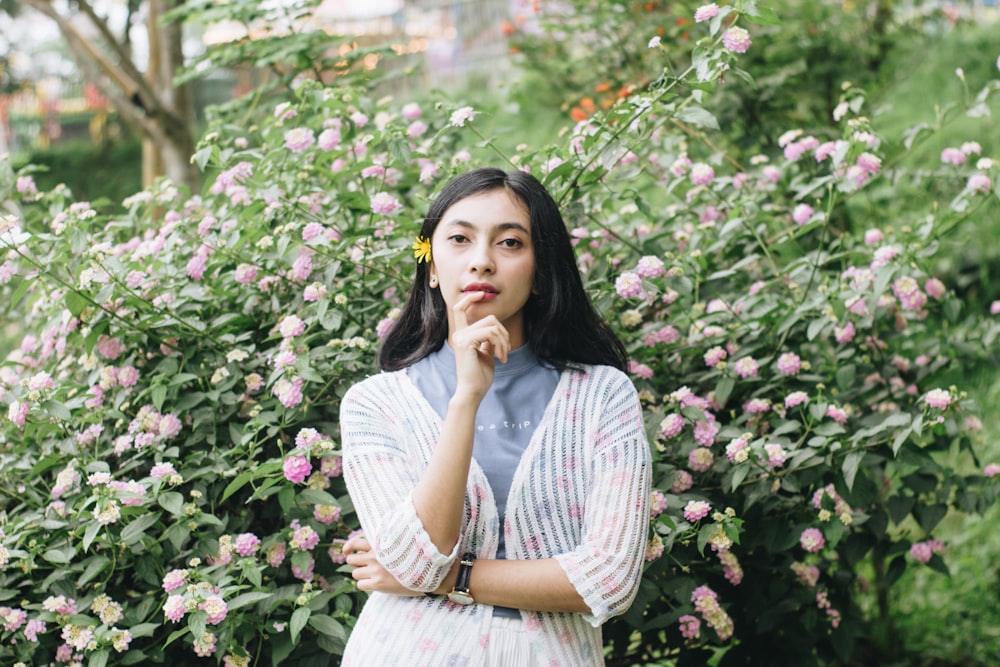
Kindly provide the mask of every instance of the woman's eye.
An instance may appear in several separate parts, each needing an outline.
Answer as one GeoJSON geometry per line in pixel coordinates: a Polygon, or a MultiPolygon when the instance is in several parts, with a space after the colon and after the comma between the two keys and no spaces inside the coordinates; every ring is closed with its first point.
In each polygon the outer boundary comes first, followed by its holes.
{"type": "Polygon", "coordinates": [[[463,235],[456,234],[449,237],[449,241],[450,240],[455,243],[464,243],[469,239],[463,235]]]}
{"type": "Polygon", "coordinates": [[[501,240],[500,245],[506,248],[517,248],[523,246],[521,239],[511,238],[501,240]]]}

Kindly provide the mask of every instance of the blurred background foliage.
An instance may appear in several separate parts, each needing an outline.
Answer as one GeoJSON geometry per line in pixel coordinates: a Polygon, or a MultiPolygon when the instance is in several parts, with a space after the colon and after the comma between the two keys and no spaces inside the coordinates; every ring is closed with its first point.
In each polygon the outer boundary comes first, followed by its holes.
{"type": "MultiPolygon", "coordinates": [[[[756,26],[753,45],[742,62],[752,81],[733,71],[710,104],[730,145],[723,147],[744,162],[759,153],[777,155],[779,135],[793,126],[838,134],[831,115],[846,81],[867,91],[865,108],[888,136],[900,136],[904,129],[924,125],[929,131],[913,135],[920,148],[907,159],[935,165],[941,149],[966,141],[971,120],[943,103],[977,89],[996,72],[998,51],[997,23],[982,23],[933,7],[926,11],[905,11],[919,5],[886,0],[831,2],[788,0],[775,6],[782,24],[756,26]]],[[[498,148],[510,151],[520,142],[540,146],[629,91],[657,85],[655,74],[663,59],[646,45],[656,35],[668,46],[669,69],[685,68],[682,54],[690,51],[688,31],[696,2],[571,1],[537,17],[513,17],[504,25],[514,66],[504,84],[485,89],[480,85],[448,89],[452,98],[473,100],[498,148]]],[[[893,617],[903,645],[898,647],[899,665],[997,665],[1000,642],[1000,509],[994,507],[984,518],[975,520],[955,512],[946,519],[942,535],[949,544],[950,577],[924,568],[909,568],[892,592],[893,617]]],[[[64,182],[81,200],[116,202],[139,189],[139,140],[124,132],[98,147],[84,141],[16,155],[15,166],[31,163],[45,167],[35,178],[43,189],[64,182]]],[[[964,295],[967,312],[982,312],[1000,296],[1000,246],[984,241],[1000,238],[1000,216],[994,205],[967,219],[934,256],[941,277],[964,295]]],[[[934,172],[916,181],[895,181],[889,170],[883,184],[852,200],[847,219],[831,221],[854,229],[889,225],[900,207],[923,208],[934,192],[934,172]]],[[[956,368],[952,371],[982,406],[987,459],[1000,457],[1000,377],[995,368],[956,368]]],[[[1000,130],[978,134],[984,155],[1000,155],[1000,130]]],[[[678,126],[676,132],[689,134],[693,151],[711,151],[694,128],[678,126]]],[[[959,468],[979,465],[955,451],[947,464],[959,468]]],[[[0,331],[0,353],[6,354],[9,345],[0,331]]],[[[407,68],[393,71],[390,80],[405,77],[407,68]]],[[[995,101],[989,126],[997,130],[995,101]]]]}

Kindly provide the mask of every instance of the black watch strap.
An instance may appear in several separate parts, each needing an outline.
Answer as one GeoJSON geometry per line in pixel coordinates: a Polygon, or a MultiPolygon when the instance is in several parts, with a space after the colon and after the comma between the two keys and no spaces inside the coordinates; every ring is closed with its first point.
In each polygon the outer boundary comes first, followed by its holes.
{"type": "Polygon", "coordinates": [[[461,559],[456,581],[454,585],[454,590],[468,593],[472,567],[476,557],[474,553],[468,552],[463,555],[461,559]]]}

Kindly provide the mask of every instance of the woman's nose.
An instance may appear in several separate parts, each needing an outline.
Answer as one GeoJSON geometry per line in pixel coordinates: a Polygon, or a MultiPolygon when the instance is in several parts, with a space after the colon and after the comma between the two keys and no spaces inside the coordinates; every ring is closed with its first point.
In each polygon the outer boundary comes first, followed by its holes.
{"type": "Polygon", "coordinates": [[[477,244],[470,259],[470,270],[479,273],[492,273],[495,269],[491,245],[484,243],[477,244]]]}

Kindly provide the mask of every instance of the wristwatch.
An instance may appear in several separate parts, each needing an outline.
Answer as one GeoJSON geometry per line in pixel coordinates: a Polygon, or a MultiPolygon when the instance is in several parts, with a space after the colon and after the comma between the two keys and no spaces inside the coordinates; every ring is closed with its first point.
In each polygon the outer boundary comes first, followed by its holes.
{"type": "Polygon", "coordinates": [[[452,591],[448,593],[448,598],[451,602],[462,605],[469,605],[474,603],[475,601],[469,590],[469,584],[471,575],[471,571],[476,555],[470,552],[463,555],[461,559],[456,581],[452,591]]]}

